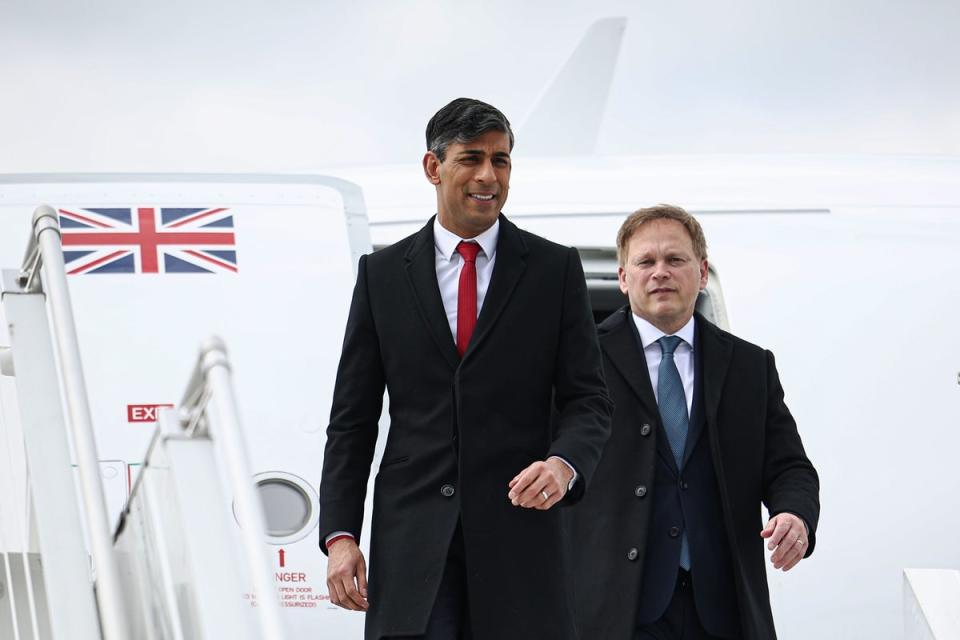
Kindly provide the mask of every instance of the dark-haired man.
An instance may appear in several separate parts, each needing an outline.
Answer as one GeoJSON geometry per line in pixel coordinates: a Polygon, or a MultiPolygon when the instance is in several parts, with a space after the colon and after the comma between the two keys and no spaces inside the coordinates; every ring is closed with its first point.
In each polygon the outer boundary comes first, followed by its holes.
{"type": "Polygon", "coordinates": [[[664,205],[636,211],[623,222],[617,238],[620,286],[630,303],[603,322],[599,329],[607,383],[616,406],[612,432],[588,494],[575,509],[568,510],[576,617],[582,640],[706,640],[716,638],[772,640],[776,637],[769,601],[763,547],[766,539],[774,568],[789,570],[813,551],[819,511],[819,478],[807,457],[787,405],[771,353],[717,328],[694,310],[699,290],[706,286],[708,276],[706,242],[698,221],[681,208],[664,205]],[[765,525],[761,520],[761,502],[771,516],[765,525]]]}
{"type": "Polygon", "coordinates": [[[575,636],[566,592],[558,504],[575,502],[583,493],[609,433],[610,405],[603,382],[600,356],[578,253],[518,229],[500,213],[509,189],[513,135],[504,114],[480,101],[460,98],[443,107],[428,123],[424,173],[437,190],[437,213],[420,232],[360,260],[334,396],[321,480],[321,543],[328,552],[328,583],[332,603],[367,612],[366,638],[424,638],[430,640],[564,640],[575,636]],[[363,555],[358,546],[367,484],[385,387],[390,395],[390,430],[375,485],[368,589],[363,555]],[[551,429],[551,411],[559,416],[551,429]]]}

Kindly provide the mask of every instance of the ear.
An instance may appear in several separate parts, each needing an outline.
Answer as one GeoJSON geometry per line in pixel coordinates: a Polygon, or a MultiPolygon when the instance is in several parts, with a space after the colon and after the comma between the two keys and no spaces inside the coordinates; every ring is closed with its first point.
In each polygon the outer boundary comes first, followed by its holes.
{"type": "Polygon", "coordinates": [[[628,285],[626,281],[626,272],[623,266],[618,266],[618,272],[619,288],[623,294],[628,295],[629,290],[628,285]]]}
{"type": "Polygon", "coordinates": [[[424,156],[422,162],[425,175],[430,183],[436,185],[440,184],[439,168],[441,163],[439,159],[432,151],[428,151],[424,156]]]}
{"type": "Polygon", "coordinates": [[[705,289],[708,281],[708,261],[705,259],[701,261],[700,268],[700,290],[705,289]]]}

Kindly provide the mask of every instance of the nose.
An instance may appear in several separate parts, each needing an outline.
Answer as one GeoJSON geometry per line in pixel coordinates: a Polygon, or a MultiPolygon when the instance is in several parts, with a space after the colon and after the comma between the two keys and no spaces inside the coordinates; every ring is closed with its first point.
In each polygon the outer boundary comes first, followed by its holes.
{"type": "Polygon", "coordinates": [[[485,183],[496,182],[496,175],[492,164],[489,160],[479,163],[476,173],[474,177],[477,182],[485,183]]]}
{"type": "Polygon", "coordinates": [[[670,273],[668,269],[665,261],[657,261],[655,264],[655,269],[652,277],[659,280],[665,279],[670,277],[670,273]]]}

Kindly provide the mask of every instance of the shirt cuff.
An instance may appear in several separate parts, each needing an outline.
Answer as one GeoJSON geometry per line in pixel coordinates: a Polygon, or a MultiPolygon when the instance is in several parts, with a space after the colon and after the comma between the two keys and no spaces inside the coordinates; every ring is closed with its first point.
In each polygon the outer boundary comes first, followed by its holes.
{"type": "Polygon", "coordinates": [[[350,533],[345,531],[336,531],[326,536],[324,543],[325,547],[329,549],[330,542],[336,538],[344,537],[348,537],[355,540],[354,536],[350,533]]]}
{"type": "Polygon", "coordinates": [[[549,459],[556,459],[560,461],[568,467],[571,471],[573,475],[572,478],[568,484],[567,489],[568,493],[571,490],[575,483],[578,478],[578,474],[575,468],[567,460],[560,456],[555,455],[548,458],[549,459]]]}

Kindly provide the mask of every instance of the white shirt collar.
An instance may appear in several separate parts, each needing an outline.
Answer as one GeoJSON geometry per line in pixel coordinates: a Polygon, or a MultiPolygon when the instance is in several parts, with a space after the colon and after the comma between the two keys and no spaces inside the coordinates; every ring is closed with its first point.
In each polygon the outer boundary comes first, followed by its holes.
{"type": "MultiPolygon", "coordinates": [[[[639,332],[643,348],[646,349],[660,338],[666,335],[664,332],[646,320],[631,312],[633,320],[636,325],[639,332]]],[[[681,338],[692,350],[694,346],[695,326],[695,320],[693,316],[687,322],[679,331],[673,334],[681,338]]]]}
{"type": "Polygon", "coordinates": [[[496,251],[499,229],[499,218],[486,230],[474,238],[461,238],[445,228],[439,222],[438,217],[434,217],[433,229],[436,249],[448,260],[452,260],[457,247],[462,240],[474,240],[479,244],[486,258],[492,260],[496,251]]]}

